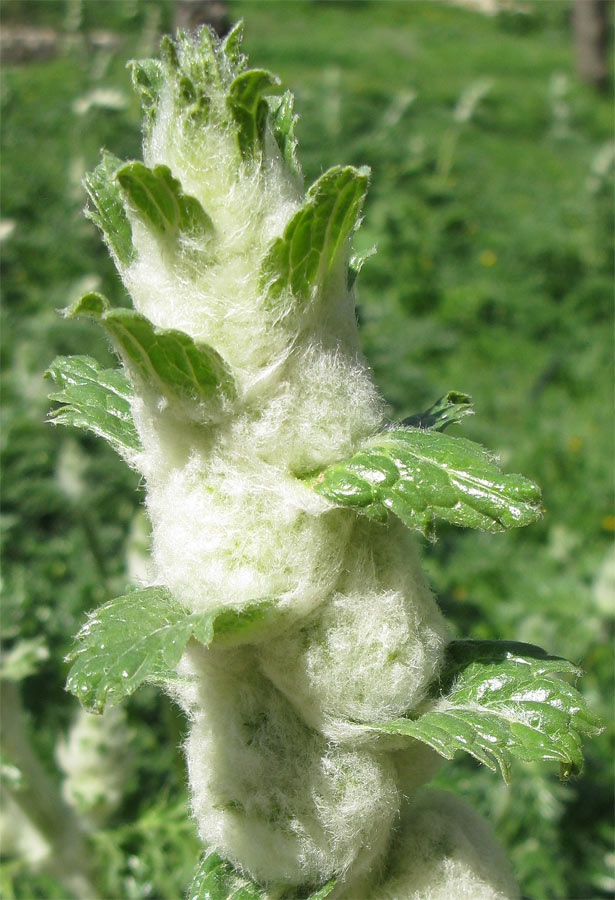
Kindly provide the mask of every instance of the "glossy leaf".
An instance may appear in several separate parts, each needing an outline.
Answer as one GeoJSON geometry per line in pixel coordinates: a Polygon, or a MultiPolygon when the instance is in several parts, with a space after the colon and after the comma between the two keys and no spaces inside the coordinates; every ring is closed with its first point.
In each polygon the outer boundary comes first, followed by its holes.
{"type": "Polygon", "coordinates": [[[574,687],[560,677],[559,673],[578,675],[580,671],[567,660],[550,656],[537,646],[515,642],[467,640],[451,642],[440,678],[439,697],[433,707],[415,719],[400,718],[369,727],[391,734],[407,735],[428,745],[447,759],[452,759],[457,751],[463,750],[495,771],[498,765],[505,780],[509,782],[511,758],[528,761],[551,760],[559,761],[562,775],[576,774],[581,771],[583,761],[580,734],[594,735],[602,730],[600,721],[589,709],[584,698],[574,687]]]}
{"type": "Polygon", "coordinates": [[[77,636],[67,661],[72,663],[67,680],[67,689],[77,697],[85,708],[100,713],[106,705],[113,705],[130,695],[144,682],[159,682],[174,677],[174,670],[189,639],[194,638],[206,646],[215,641],[228,644],[235,644],[253,638],[273,603],[268,599],[254,601],[241,608],[220,607],[201,613],[190,614],[162,585],[137,590],[108,602],[91,614],[77,636]]]}
{"type": "Polygon", "coordinates": [[[240,151],[243,157],[247,159],[254,158],[262,146],[269,108],[263,94],[279,84],[279,79],[271,73],[265,70],[250,69],[240,74],[232,82],[229,88],[227,99],[228,108],[237,127],[237,138],[240,151]]]}
{"type": "Polygon", "coordinates": [[[49,413],[49,420],[54,424],[69,425],[88,430],[106,439],[116,451],[125,457],[130,457],[140,449],[140,442],[132,420],[130,401],[132,396],[132,389],[125,375],[118,369],[104,369],[92,358],[86,356],[56,357],[45,375],[54,379],[60,390],[49,394],[50,399],[62,405],[49,413]]]}
{"type": "Polygon", "coordinates": [[[368,170],[337,166],[326,172],[309,190],[304,204],[289,221],[282,236],[274,241],[263,262],[262,275],[270,300],[274,300],[288,289],[297,298],[307,302],[316,287],[326,278],[346,241],[355,229],[368,184],[368,170]]]}
{"type": "Polygon", "coordinates": [[[273,888],[265,889],[242,874],[214,851],[208,850],[202,857],[187,895],[187,900],[323,900],[332,892],[337,880],[333,879],[314,891],[304,891],[294,888],[292,892],[273,888]]]}
{"type": "Polygon", "coordinates": [[[449,391],[424,412],[413,415],[403,420],[402,425],[409,427],[413,427],[438,431],[442,431],[451,424],[458,423],[463,417],[474,413],[469,395],[456,391],[449,391]]]}
{"type": "Polygon", "coordinates": [[[440,432],[409,428],[396,428],[370,438],[350,459],[330,466],[312,480],[313,489],[338,505],[351,507],[381,520],[387,511],[394,513],[408,526],[430,534],[436,517],[458,525],[494,532],[529,524],[541,515],[539,487],[521,475],[503,474],[494,462],[493,458],[482,446],[462,438],[448,436],[440,432]]]}
{"type": "Polygon", "coordinates": [[[293,110],[294,98],[290,91],[286,91],[282,96],[269,98],[269,105],[271,113],[271,126],[282,157],[290,170],[295,175],[300,175],[300,166],[296,154],[297,141],[294,132],[295,126],[298,119],[293,110]]]}
{"type": "Polygon", "coordinates": [[[104,238],[111,251],[122,265],[128,264],[134,254],[130,225],[124,209],[120,189],[114,178],[116,170],[122,165],[122,161],[105,151],[99,165],[91,172],[85,175],[83,182],[91,203],[84,214],[101,229],[104,238]]]}
{"type": "Polygon", "coordinates": [[[233,396],[235,391],[233,378],[222,357],[211,346],[196,342],[188,335],[178,330],[157,328],[144,316],[134,310],[124,309],[111,309],[104,296],[90,291],[66,311],[67,316],[84,315],[96,319],[104,327],[129,370],[160,394],[172,394],[184,399],[200,401],[210,401],[218,391],[227,396],[233,396]]]}
{"type": "Polygon", "coordinates": [[[196,198],[184,194],[180,182],[172,176],[170,169],[164,165],[157,165],[152,170],[139,161],[127,163],[117,170],[116,177],[123,192],[144,222],[160,235],[175,241],[181,233],[189,237],[201,237],[213,233],[213,223],[196,198]]]}

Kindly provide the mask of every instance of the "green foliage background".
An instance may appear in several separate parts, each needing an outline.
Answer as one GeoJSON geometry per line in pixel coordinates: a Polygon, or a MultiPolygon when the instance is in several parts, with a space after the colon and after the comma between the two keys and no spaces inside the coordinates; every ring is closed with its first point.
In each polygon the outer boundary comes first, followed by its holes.
{"type": "MultiPolygon", "coordinates": [[[[379,248],[362,270],[358,298],[363,349],[396,419],[415,413],[452,388],[472,393],[478,415],[463,422],[463,433],[497,451],[506,470],[521,472],[542,484],[547,515],[530,529],[494,536],[440,526],[438,544],[425,546],[425,565],[458,637],[505,638],[533,642],[580,664],[587,671],[580,686],[596,710],[611,718],[613,594],[606,575],[614,551],[612,406],[613,168],[607,145],[613,134],[612,98],[599,96],[575,79],[567,0],[524,3],[524,11],[486,17],[438,2],[236,0],[229,5],[232,20],[244,15],[250,63],[272,69],[295,92],[301,157],[307,184],[333,163],[369,164],[373,174],[358,249],[379,248]]],[[[58,28],[63,35],[59,54],[45,61],[4,67],[2,84],[3,358],[3,646],[42,635],[50,654],[20,685],[36,750],[55,779],[54,744],[73,716],[76,702],[64,692],[64,656],[85,612],[126,588],[126,541],[141,495],[136,479],[101,441],[44,424],[49,386],[41,376],[56,354],[89,353],[105,364],[112,360],[105,341],[88,321],[61,322],[55,311],[94,286],[122,304],[122,289],[94,227],[80,215],[85,197],[79,179],[96,163],[101,146],[126,159],[140,155],[139,111],[123,63],[155,52],[159,33],[172,27],[173,4],[162,0],[5,0],[3,20],[58,28]],[[102,28],[112,33],[114,42],[91,44],[87,36],[102,28]]],[[[587,744],[586,771],[575,781],[561,786],[554,767],[515,763],[512,790],[467,758],[446,765],[437,781],[465,797],[494,823],[527,896],[538,898],[595,898],[613,896],[613,844],[611,770],[613,731],[587,744]]],[[[105,898],[180,898],[199,850],[188,814],[181,751],[182,720],[169,701],[146,688],[128,703],[136,768],[119,811],[90,838],[105,898]]],[[[1,861],[0,889],[7,898],[65,897],[65,889],[52,878],[9,856],[1,861]]]]}

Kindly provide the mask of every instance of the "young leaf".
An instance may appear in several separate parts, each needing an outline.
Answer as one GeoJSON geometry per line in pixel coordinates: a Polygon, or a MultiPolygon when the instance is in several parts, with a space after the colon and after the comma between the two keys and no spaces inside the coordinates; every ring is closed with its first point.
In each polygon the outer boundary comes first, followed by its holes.
{"type": "Polygon", "coordinates": [[[464,393],[455,391],[450,391],[440,398],[425,412],[413,415],[403,420],[401,424],[408,427],[413,427],[438,431],[442,431],[451,424],[458,423],[464,416],[473,414],[470,396],[464,393]]]}
{"type": "Polygon", "coordinates": [[[191,636],[206,646],[213,642],[235,644],[254,638],[273,603],[269,598],[256,600],[239,607],[218,607],[206,612],[190,614],[162,585],[137,590],[108,602],[91,614],[75,639],[75,645],[65,660],[72,663],[67,680],[67,689],[77,697],[85,708],[100,713],[106,705],[113,705],[130,695],[145,681],[159,682],[175,677],[173,672],[191,636]]]}
{"type": "Polygon", "coordinates": [[[93,171],[85,175],[83,182],[93,207],[86,209],[85,215],[101,229],[103,236],[111,251],[122,265],[128,265],[134,254],[130,225],[125,212],[119,187],[114,178],[117,169],[123,162],[104,150],[101,162],[93,171]]]}
{"type": "Polygon", "coordinates": [[[263,888],[243,875],[228,862],[221,858],[215,851],[207,850],[201,859],[187,895],[187,900],[324,900],[333,890],[337,879],[332,879],[315,891],[293,890],[292,895],[287,891],[263,888]]]}
{"type": "Polygon", "coordinates": [[[69,425],[88,430],[106,439],[116,451],[125,457],[130,457],[140,450],[140,442],[132,420],[130,401],[132,396],[132,390],[127,379],[119,369],[104,369],[92,358],[86,356],[56,357],[45,375],[54,379],[60,390],[49,394],[50,399],[63,404],[49,413],[49,421],[55,424],[69,425]]]}
{"type": "Polygon", "coordinates": [[[91,291],[85,294],[62,312],[68,319],[78,315],[91,318],[98,320],[102,318],[106,312],[111,311],[111,306],[107,298],[99,292],[91,291]]]}
{"type": "Polygon", "coordinates": [[[245,68],[246,62],[246,57],[241,51],[241,45],[243,38],[243,20],[238,20],[223,40],[221,47],[222,51],[231,71],[234,75],[238,74],[245,68]]]}
{"type": "Polygon", "coordinates": [[[529,524],[540,516],[540,490],[536,484],[519,475],[503,474],[483,447],[466,439],[448,436],[440,432],[398,428],[377,435],[365,441],[361,449],[348,460],[331,465],[311,481],[313,488],[339,506],[348,506],[379,518],[389,509],[409,527],[431,534],[433,520],[438,517],[455,524],[493,532],[529,524]]]}
{"type": "Polygon", "coordinates": [[[179,74],[190,78],[197,89],[208,91],[216,91],[221,87],[220,44],[219,40],[213,31],[206,27],[202,27],[194,34],[183,32],[178,32],[178,39],[175,45],[176,67],[179,74]]]}
{"type": "Polygon", "coordinates": [[[355,228],[366,192],[368,181],[368,169],[336,166],[322,175],[309,190],[304,204],[289,221],[282,236],[273,242],[262,264],[262,277],[270,300],[275,300],[288,288],[297,299],[307,302],[316,286],[326,278],[342,247],[355,228]]]}
{"type": "Polygon", "coordinates": [[[213,234],[213,223],[196,198],[184,194],[180,182],[172,176],[170,169],[164,165],[157,165],[152,170],[139,161],[126,163],[117,170],[116,177],[122,190],[145,223],[160,235],[170,240],[177,240],[180,233],[192,237],[200,237],[213,234]]]}
{"type": "Polygon", "coordinates": [[[384,733],[406,735],[427,744],[447,759],[452,759],[458,750],[463,750],[495,771],[498,764],[505,781],[509,782],[511,757],[527,761],[558,760],[562,775],[578,774],[583,764],[580,734],[597,734],[602,730],[600,721],[589,709],[581,694],[556,673],[579,674],[579,670],[567,660],[547,655],[540,647],[516,642],[468,640],[452,642],[449,646],[439,685],[441,693],[433,707],[415,719],[401,718],[369,726],[384,733]]]}
{"type": "Polygon", "coordinates": [[[179,57],[176,45],[172,38],[168,35],[165,34],[161,39],[160,44],[160,51],[163,63],[169,70],[177,70],[180,65],[179,57]]]}
{"type": "Polygon", "coordinates": [[[377,250],[375,245],[363,253],[351,255],[348,266],[348,275],[347,279],[348,285],[348,290],[351,290],[355,283],[365,263],[368,259],[376,254],[377,250]]]}
{"type": "Polygon", "coordinates": [[[139,99],[141,107],[145,114],[148,122],[153,119],[162,87],[164,76],[163,68],[160,62],[154,59],[145,59],[143,60],[132,60],[126,65],[130,68],[133,87],[139,99]]]}
{"type": "Polygon", "coordinates": [[[265,70],[252,69],[243,72],[234,79],[230,85],[227,97],[227,103],[229,111],[237,127],[237,139],[242,158],[247,159],[255,158],[263,142],[269,107],[263,96],[264,92],[276,86],[280,83],[276,76],[265,70]]]}
{"type": "Polygon", "coordinates": [[[296,154],[297,141],[295,137],[294,130],[298,118],[293,111],[294,97],[290,91],[286,91],[281,97],[269,97],[268,101],[271,114],[271,126],[282,157],[290,170],[296,176],[300,175],[300,166],[296,154]]]}
{"type": "Polygon", "coordinates": [[[233,377],[221,356],[211,346],[196,342],[188,335],[178,330],[157,328],[144,316],[134,310],[124,309],[110,309],[108,302],[103,296],[91,291],[66,310],[66,316],[84,315],[94,318],[106,329],[127,367],[160,394],[169,394],[199,402],[211,400],[218,391],[229,397],[234,396],[235,389],[233,377]]]}

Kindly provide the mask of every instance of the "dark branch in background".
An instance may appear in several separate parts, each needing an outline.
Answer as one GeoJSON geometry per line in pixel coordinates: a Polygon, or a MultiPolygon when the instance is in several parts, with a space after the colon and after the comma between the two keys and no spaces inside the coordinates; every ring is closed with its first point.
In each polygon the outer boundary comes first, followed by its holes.
{"type": "Polygon", "coordinates": [[[606,90],[609,82],[608,55],[608,13],[607,0],[574,0],[572,11],[572,21],[577,71],[580,78],[588,83],[601,90],[606,90]]]}
{"type": "Polygon", "coordinates": [[[174,24],[174,32],[178,29],[189,31],[195,30],[204,25],[211,26],[220,38],[227,34],[231,26],[227,3],[223,0],[177,0],[175,5],[174,24]]]}

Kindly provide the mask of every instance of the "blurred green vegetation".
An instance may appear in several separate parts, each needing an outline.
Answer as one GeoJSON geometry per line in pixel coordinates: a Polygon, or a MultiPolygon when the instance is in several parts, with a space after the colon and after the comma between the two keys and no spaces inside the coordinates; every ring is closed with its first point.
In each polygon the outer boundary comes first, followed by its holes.
{"type": "MultiPolygon", "coordinates": [[[[508,471],[520,471],[543,485],[546,513],[538,526],[494,537],[441,526],[439,543],[425,547],[425,562],[441,604],[459,636],[507,638],[533,642],[583,665],[582,689],[606,718],[611,718],[614,554],[612,398],[613,190],[612,97],[599,96],[575,79],[567,0],[523,3],[523,10],[487,17],[438,2],[267,2],[239,0],[230,4],[231,19],[244,16],[250,63],[276,71],[297,96],[299,151],[308,183],[334,162],[371,165],[372,185],[357,243],[360,250],[378,247],[361,274],[357,305],[364,351],[396,419],[415,412],[452,388],[473,394],[477,415],[463,424],[464,433],[497,451],[508,471]]],[[[101,441],[44,424],[47,401],[43,372],[56,354],[86,353],[108,363],[108,345],[87,322],[61,322],[55,311],[95,285],[120,303],[123,290],[93,226],[80,216],[85,197],[79,182],[104,146],[123,158],[139,155],[139,113],[124,66],[126,59],[154,53],[160,32],[172,28],[173,3],[154,0],[9,0],[2,4],[3,22],[53,27],[61,34],[57,52],[47,60],[4,66],[2,85],[3,493],[3,640],[7,648],[43,634],[48,654],[20,684],[33,739],[44,766],[57,781],[53,747],[75,713],[74,700],[64,693],[64,655],[85,611],[122,591],[128,581],[129,532],[142,497],[136,479],[101,441]]],[[[560,784],[554,767],[516,764],[512,790],[468,759],[445,765],[437,781],[467,798],[494,823],[527,896],[535,898],[600,898],[613,895],[612,729],[587,745],[586,771],[568,785],[560,784]]],[[[147,689],[127,704],[135,768],[121,805],[90,839],[103,897],[178,899],[199,851],[187,807],[181,752],[182,719],[165,698],[147,689]]],[[[1,861],[0,890],[7,899],[66,897],[62,884],[17,854],[1,861]]]]}

